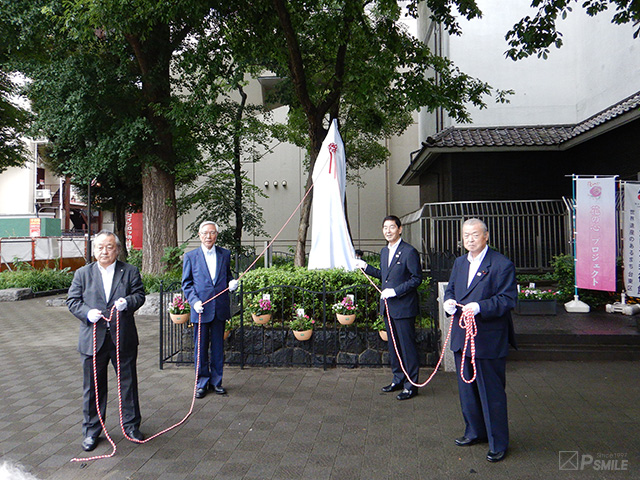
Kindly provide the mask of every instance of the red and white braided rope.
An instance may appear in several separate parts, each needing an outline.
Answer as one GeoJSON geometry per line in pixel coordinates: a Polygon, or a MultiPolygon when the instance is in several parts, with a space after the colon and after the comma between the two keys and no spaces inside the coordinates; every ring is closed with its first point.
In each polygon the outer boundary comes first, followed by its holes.
{"type": "MultiPolygon", "coordinates": [[[[426,381],[422,383],[416,383],[412,381],[404,366],[396,341],[392,323],[389,313],[387,299],[384,298],[386,318],[393,347],[399,362],[402,371],[410,383],[417,388],[421,388],[427,385],[435,376],[444,357],[447,345],[451,336],[453,323],[453,318],[450,323],[446,338],[443,343],[442,350],[438,361],[433,371],[426,381]]],[[[463,358],[466,352],[467,344],[470,344],[471,356],[471,360],[473,367],[473,378],[467,381],[464,377],[464,361],[460,372],[461,379],[467,383],[472,383],[476,378],[475,351],[475,338],[477,330],[476,328],[475,317],[472,311],[464,309],[459,321],[459,326],[465,330],[465,343],[463,351],[463,358]]],[[[366,274],[362,268],[358,268],[378,292],[381,293],[380,289],[373,281],[370,276],[366,274]]],[[[457,306],[463,307],[461,304],[457,306]]]]}

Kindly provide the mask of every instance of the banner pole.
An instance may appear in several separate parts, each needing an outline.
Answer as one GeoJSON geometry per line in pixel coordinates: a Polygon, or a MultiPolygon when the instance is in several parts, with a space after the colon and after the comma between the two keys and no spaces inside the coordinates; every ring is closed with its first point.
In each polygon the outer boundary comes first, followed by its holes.
{"type": "Polygon", "coordinates": [[[572,245],[574,265],[574,299],[564,304],[566,311],[572,313],[587,313],[591,310],[589,305],[579,300],[577,282],[577,259],[576,236],[576,224],[577,206],[576,185],[577,175],[573,174],[572,177],[572,195],[573,205],[572,226],[573,234],[572,245]]]}

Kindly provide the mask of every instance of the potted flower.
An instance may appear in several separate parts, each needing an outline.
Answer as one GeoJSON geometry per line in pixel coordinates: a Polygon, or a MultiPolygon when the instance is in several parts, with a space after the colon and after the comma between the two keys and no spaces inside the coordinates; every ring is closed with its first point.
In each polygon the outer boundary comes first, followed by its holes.
{"type": "Polygon", "coordinates": [[[256,324],[263,325],[267,323],[271,320],[272,314],[272,304],[269,298],[263,298],[253,303],[250,305],[250,309],[252,316],[253,320],[256,324]]]}
{"type": "Polygon", "coordinates": [[[187,300],[183,296],[182,294],[174,294],[173,299],[168,308],[171,320],[176,324],[184,324],[189,320],[190,316],[190,306],[187,300]]]}
{"type": "Polygon", "coordinates": [[[382,317],[383,316],[378,316],[375,321],[372,325],[371,327],[373,330],[378,331],[380,338],[384,341],[388,341],[388,337],[385,323],[382,317]]]}
{"type": "Polygon", "coordinates": [[[311,338],[315,321],[305,314],[304,308],[297,308],[294,304],[294,311],[292,320],[289,321],[288,325],[297,340],[304,341],[311,338]]]}
{"type": "Polygon", "coordinates": [[[521,315],[556,315],[556,300],[561,297],[561,292],[556,290],[548,289],[545,290],[533,287],[523,288],[519,287],[518,296],[515,312],[521,315]]]}
{"type": "Polygon", "coordinates": [[[223,338],[225,340],[230,336],[231,332],[238,328],[240,325],[240,318],[239,316],[235,316],[225,322],[225,326],[223,338]]]}
{"type": "Polygon", "coordinates": [[[336,316],[340,324],[344,325],[348,325],[352,324],[355,320],[357,307],[354,303],[353,295],[348,295],[343,298],[341,302],[336,303],[332,305],[332,309],[336,316]]]}

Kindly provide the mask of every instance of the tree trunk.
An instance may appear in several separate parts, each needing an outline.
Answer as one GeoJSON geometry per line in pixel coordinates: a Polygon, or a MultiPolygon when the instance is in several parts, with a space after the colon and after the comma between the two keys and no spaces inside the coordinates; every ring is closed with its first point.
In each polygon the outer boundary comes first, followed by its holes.
{"type": "Polygon", "coordinates": [[[247,95],[241,86],[238,90],[242,100],[239,105],[236,116],[236,125],[233,142],[234,142],[234,163],[233,168],[234,172],[235,192],[234,205],[235,219],[234,242],[235,253],[239,255],[242,253],[243,208],[242,207],[243,193],[241,161],[242,118],[247,99],[247,95]]]}
{"type": "Polygon", "coordinates": [[[118,259],[122,261],[126,261],[128,254],[126,243],[126,204],[116,201],[114,208],[114,232],[116,236],[120,239],[122,246],[118,259]]]}
{"type": "Polygon", "coordinates": [[[177,247],[177,217],[175,191],[175,176],[153,165],[146,168],[142,175],[143,197],[143,258],[142,269],[143,273],[161,274],[164,270],[161,260],[165,247],[177,247]]]}
{"type": "Polygon", "coordinates": [[[127,39],[134,51],[141,75],[142,87],[142,96],[147,105],[145,115],[149,123],[153,126],[155,143],[151,146],[149,154],[150,161],[143,168],[142,174],[143,218],[143,258],[142,273],[160,274],[164,270],[161,260],[165,247],[177,247],[177,216],[175,186],[175,176],[172,172],[176,162],[171,121],[164,116],[162,107],[166,107],[171,103],[170,65],[173,49],[170,39],[170,27],[166,24],[158,24],[152,28],[147,38],[143,38],[133,35],[126,35],[127,39]]]}
{"type": "MultiPolygon", "coordinates": [[[[301,207],[299,228],[294,261],[295,266],[306,266],[306,242],[310,220],[313,192],[311,192],[305,199],[301,207]]],[[[327,132],[322,126],[322,118],[310,121],[311,150],[308,175],[305,190],[305,194],[313,184],[312,176],[314,167],[325,136],[327,132]]]]}
{"type": "MultiPolygon", "coordinates": [[[[310,193],[305,199],[301,207],[300,218],[294,261],[295,266],[306,266],[306,241],[309,224],[313,193],[310,193]]],[[[312,184],[312,169],[310,166],[310,169],[305,187],[305,194],[312,184]]]]}

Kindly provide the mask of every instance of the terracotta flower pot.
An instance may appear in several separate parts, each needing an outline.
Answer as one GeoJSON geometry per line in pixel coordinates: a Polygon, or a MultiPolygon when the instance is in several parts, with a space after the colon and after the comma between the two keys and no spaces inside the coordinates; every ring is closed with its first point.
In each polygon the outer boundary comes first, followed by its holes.
{"type": "Polygon", "coordinates": [[[352,324],[355,320],[356,316],[356,314],[345,315],[343,314],[336,314],[337,319],[340,324],[344,325],[348,325],[352,324]]]}
{"type": "Polygon", "coordinates": [[[310,339],[312,335],[314,329],[311,329],[302,331],[293,330],[293,333],[296,339],[300,341],[305,341],[310,339]]]}
{"type": "Polygon", "coordinates": [[[183,324],[189,321],[190,315],[189,313],[185,313],[183,314],[170,314],[171,321],[175,324],[183,324]]]}
{"type": "Polygon", "coordinates": [[[388,338],[387,331],[383,330],[378,331],[380,338],[384,341],[388,341],[388,338]]]}
{"type": "Polygon", "coordinates": [[[271,320],[272,315],[271,314],[267,314],[261,315],[252,314],[253,321],[257,324],[262,325],[266,324],[267,323],[271,320]]]}

